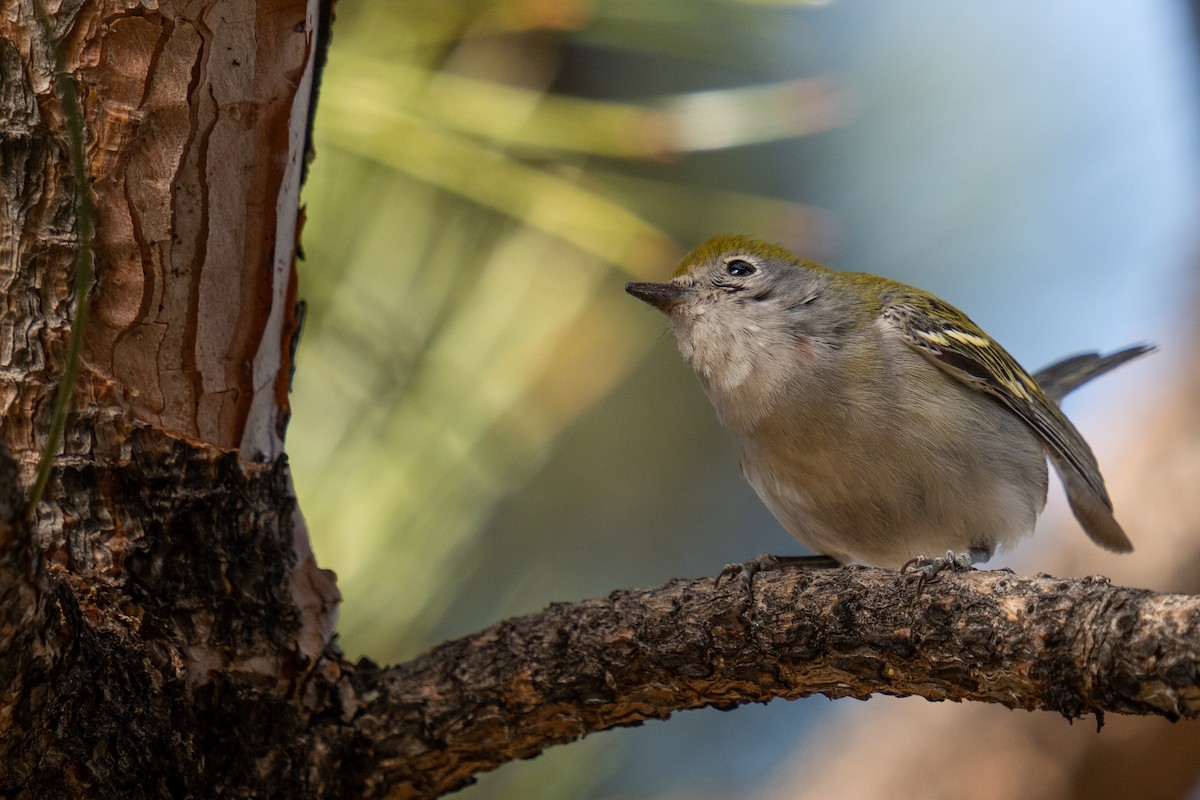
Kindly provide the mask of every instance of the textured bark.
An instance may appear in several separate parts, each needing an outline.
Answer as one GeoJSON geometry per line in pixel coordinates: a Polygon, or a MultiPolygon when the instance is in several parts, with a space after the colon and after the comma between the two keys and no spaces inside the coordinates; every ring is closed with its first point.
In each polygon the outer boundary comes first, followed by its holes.
{"type": "Polygon", "coordinates": [[[599,730],[667,716],[679,709],[738,704],[812,695],[865,698],[876,693],[954,701],[975,700],[1016,708],[1053,711],[1072,719],[1106,712],[1161,715],[1171,719],[1200,716],[1200,598],[1113,587],[1104,579],[1024,578],[998,571],[965,573],[926,588],[919,598],[889,570],[850,568],[816,573],[759,574],[749,596],[739,587],[713,588],[712,580],[676,581],[659,589],[613,593],[605,599],[553,606],[541,613],[503,622],[476,635],[442,645],[414,661],[383,672],[374,683],[377,696],[360,710],[356,724],[376,745],[383,780],[393,783],[396,797],[431,797],[464,784],[474,773],[599,730]]]}
{"type": "MultiPolygon", "coordinates": [[[[82,84],[90,175],[97,211],[96,260],[101,276],[94,293],[82,391],[87,399],[120,409],[122,414],[256,459],[280,455],[286,414],[287,346],[294,331],[294,264],[299,189],[312,80],[317,4],[306,0],[258,0],[144,3],[139,0],[63,1],[54,17],[55,34],[62,38],[66,65],[82,84]]],[[[7,310],[46,315],[45,322],[17,332],[11,354],[29,358],[27,389],[14,400],[2,395],[8,416],[23,415],[58,371],[55,359],[69,311],[69,256],[74,244],[72,198],[61,110],[51,91],[52,68],[29,2],[15,4],[16,16],[0,18],[0,59],[5,69],[4,198],[8,205],[3,239],[7,310]]],[[[28,427],[4,437],[20,453],[37,454],[36,429],[28,427]]]]}
{"type": "Polygon", "coordinates": [[[52,82],[54,66],[30,1],[6,2],[0,18],[0,545],[0,792],[20,796],[237,796],[320,785],[323,778],[297,770],[294,691],[299,678],[327,652],[337,594],[330,574],[315,568],[282,453],[294,318],[298,197],[320,20],[330,7],[315,0],[176,1],[68,0],[47,3],[66,68],[80,84],[90,187],[77,187],[71,177],[63,113],[52,82]],[[91,191],[97,208],[96,285],[72,414],[47,492],[27,521],[20,512],[42,449],[72,318],[76,191],[91,191]]]}
{"type": "Polygon", "coordinates": [[[0,793],[18,797],[430,797],[468,782],[478,772],[601,729],[667,716],[675,710],[812,694],[864,697],[878,692],[1053,710],[1071,717],[1104,712],[1193,716],[1197,713],[1198,600],[1111,587],[1101,580],[1073,582],[982,573],[954,577],[915,595],[879,569],[757,576],[754,591],[681,580],[659,589],[623,592],[506,622],[391,669],[345,662],[329,642],[337,594],[330,574],[315,567],[281,450],[294,321],[297,202],[315,60],[330,4],[309,0],[66,0],[50,6],[70,71],[81,81],[91,187],[73,186],[51,64],[27,0],[0,14],[0,793]],[[74,192],[93,191],[98,208],[97,287],[74,408],[47,493],[27,519],[22,506],[42,446],[73,310],[74,192]]]}

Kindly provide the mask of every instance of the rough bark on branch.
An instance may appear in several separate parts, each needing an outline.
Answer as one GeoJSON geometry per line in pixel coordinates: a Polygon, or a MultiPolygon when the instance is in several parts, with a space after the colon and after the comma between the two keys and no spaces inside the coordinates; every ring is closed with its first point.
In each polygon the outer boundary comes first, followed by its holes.
{"type": "Polygon", "coordinates": [[[865,698],[876,693],[941,700],[994,702],[1013,708],[1052,710],[1071,718],[1106,712],[1161,715],[1172,719],[1200,716],[1200,598],[1110,586],[1106,579],[1024,578],[1000,570],[963,573],[926,588],[919,597],[886,569],[850,568],[835,571],[759,574],[750,596],[737,585],[714,588],[711,579],[675,581],[659,589],[615,592],[602,599],[553,606],[540,613],[502,622],[475,635],[442,645],[414,660],[372,677],[374,698],[355,716],[362,733],[377,744],[382,779],[395,782],[395,797],[432,797],[464,784],[476,773],[595,731],[666,716],[679,709],[738,704],[812,695],[865,698]]]}

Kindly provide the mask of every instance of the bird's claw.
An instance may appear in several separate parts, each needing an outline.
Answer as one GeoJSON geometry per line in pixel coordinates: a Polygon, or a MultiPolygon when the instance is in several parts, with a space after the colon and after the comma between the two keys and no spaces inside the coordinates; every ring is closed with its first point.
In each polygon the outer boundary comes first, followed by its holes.
{"type": "Polygon", "coordinates": [[[723,580],[731,581],[736,577],[745,590],[749,591],[751,587],[753,576],[759,572],[779,569],[779,563],[777,558],[769,554],[763,553],[743,563],[731,563],[724,566],[714,581],[714,588],[719,588],[723,580]]]}
{"type": "Polygon", "coordinates": [[[971,553],[956,553],[948,550],[943,557],[930,558],[920,555],[906,562],[900,569],[901,580],[908,585],[915,584],[917,597],[926,584],[936,582],[942,573],[949,569],[952,573],[969,571],[974,569],[971,553]]]}
{"type": "Polygon", "coordinates": [[[718,588],[723,580],[738,577],[741,584],[748,592],[753,578],[757,573],[766,571],[801,570],[825,570],[841,567],[842,563],[835,557],[827,555],[785,555],[779,556],[763,553],[746,562],[725,565],[715,580],[714,586],[718,588]]]}

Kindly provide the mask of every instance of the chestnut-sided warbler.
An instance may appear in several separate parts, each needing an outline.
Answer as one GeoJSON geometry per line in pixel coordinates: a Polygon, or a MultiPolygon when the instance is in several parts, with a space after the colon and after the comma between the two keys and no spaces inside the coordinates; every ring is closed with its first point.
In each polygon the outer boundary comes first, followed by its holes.
{"type": "MultiPolygon", "coordinates": [[[[1062,396],[1082,383],[1153,348],[1139,345],[1107,356],[1085,354],[1066,359],[1033,376],[960,311],[927,292],[875,275],[836,271],[799,258],[783,248],[741,236],[719,236],[685,255],[668,283],[629,282],[626,291],[669,316],[680,352],[695,370],[720,417],[737,440],[743,474],[776,518],[800,542],[837,562],[897,566],[913,561],[925,568],[970,567],[1031,533],[1047,498],[1047,455],[1057,470],[1076,518],[1093,541],[1110,551],[1129,552],[1133,547],[1113,516],[1111,503],[1092,450],[1057,405],[1062,396]]],[[[746,566],[748,574],[776,561],[767,556],[746,566]]]]}

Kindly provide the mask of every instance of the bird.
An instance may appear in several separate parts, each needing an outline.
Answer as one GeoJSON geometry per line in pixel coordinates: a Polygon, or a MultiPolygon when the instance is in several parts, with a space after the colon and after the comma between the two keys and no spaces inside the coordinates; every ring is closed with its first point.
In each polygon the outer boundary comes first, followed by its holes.
{"type": "Polygon", "coordinates": [[[737,234],[711,238],[683,257],[668,282],[629,282],[625,290],[668,316],[677,346],[737,444],[743,475],[780,524],[817,556],[797,557],[760,556],[742,565],[728,565],[722,575],[740,572],[746,581],[757,571],[793,563],[820,566],[856,563],[916,570],[924,582],[946,569],[969,569],[1031,534],[1048,496],[1048,459],[1061,480],[1074,515],[1093,542],[1115,553],[1131,552],[1132,544],[1114,517],[1112,503],[1092,449],[1058,406],[1063,396],[1081,384],[1155,349],[1141,344],[1106,355],[1086,353],[1068,357],[1033,375],[960,310],[926,291],[874,274],[837,271],[797,256],[780,246],[737,234]]]}

